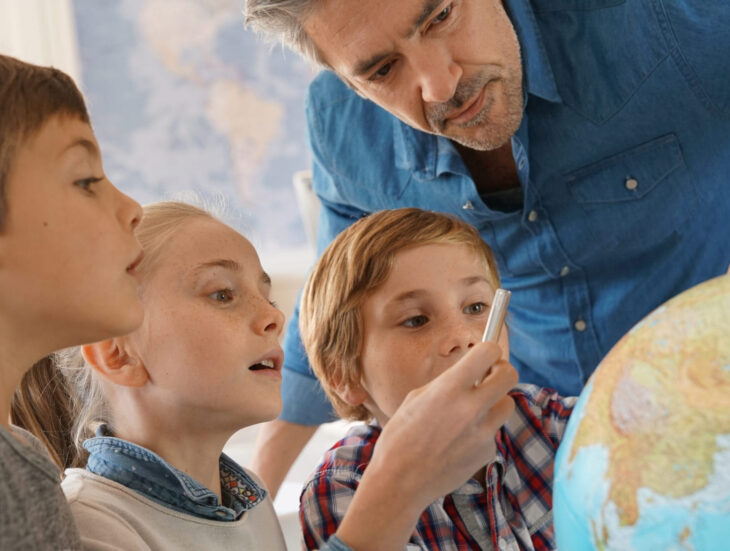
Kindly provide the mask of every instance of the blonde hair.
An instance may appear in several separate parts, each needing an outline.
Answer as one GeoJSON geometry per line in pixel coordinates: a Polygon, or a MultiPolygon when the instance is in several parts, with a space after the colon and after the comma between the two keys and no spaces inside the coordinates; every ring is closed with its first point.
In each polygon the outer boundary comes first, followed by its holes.
{"type": "MultiPolygon", "coordinates": [[[[102,423],[114,425],[100,384],[94,372],[84,362],[80,347],[73,347],[54,354],[37,363],[24,377],[13,399],[12,415],[13,423],[25,428],[41,439],[60,468],[85,466],[88,455],[82,445],[85,440],[93,436],[97,426],[102,423]]],[[[144,281],[155,268],[165,246],[182,225],[193,219],[202,218],[215,219],[208,211],[186,203],[174,201],[165,201],[145,205],[143,216],[135,232],[144,250],[144,257],[137,270],[144,281]]]]}
{"type": "Polygon", "coordinates": [[[373,417],[364,405],[352,406],[341,399],[335,391],[339,388],[360,386],[361,373],[360,358],[363,332],[361,307],[365,300],[388,278],[396,254],[405,249],[430,244],[455,244],[468,246],[483,263],[489,283],[495,289],[499,287],[498,269],[491,250],[474,227],[459,219],[448,215],[414,208],[403,208],[378,212],[356,222],[336,237],[315,265],[305,284],[302,296],[299,319],[301,336],[311,365],[338,414],[347,419],[368,421],[373,417]]]}

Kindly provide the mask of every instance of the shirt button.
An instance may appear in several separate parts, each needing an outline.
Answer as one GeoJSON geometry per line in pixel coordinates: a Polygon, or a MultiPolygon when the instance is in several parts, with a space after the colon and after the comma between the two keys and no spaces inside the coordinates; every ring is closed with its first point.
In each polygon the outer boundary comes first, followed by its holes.
{"type": "Polygon", "coordinates": [[[500,550],[506,550],[507,548],[507,543],[504,537],[500,537],[498,540],[498,546],[500,550]]]}
{"type": "Polygon", "coordinates": [[[586,330],[587,326],[587,324],[584,320],[580,319],[574,323],[574,327],[578,332],[582,332],[586,330]]]}
{"type": "Polygon", "coordinates": [[[627,190],[631,191],[635,190],[638,186],[638,181],[634,178],[627,178],[625,182],[625,186],[627,190]]]}
{"type": "Polygon", "coordinates": [[[531,210],[528,215],[528,221],[530,222],[534,222],[538,220],[539,216],[538,212],[535,210],[531,210]]]}
{"type": "Polygon", "coordinates": [[[563,277],[569,274],[570,270],[569,266],[566,265],[561,268],[560,272],[559,272],[561,277],[563,277]]]}
{"type": "Polygon", "coordinates": [[[523,170],[526,164],[526,160],[523,156],[523,158],[519,160],[518,167],[519,170],[523,170]]]}
{"type": "Polygon", "coordinates": [[[467,201],[462,205],[462,209],[467,210],[473,210],[474,208],[473,204],[471,201],[467,201]]]}

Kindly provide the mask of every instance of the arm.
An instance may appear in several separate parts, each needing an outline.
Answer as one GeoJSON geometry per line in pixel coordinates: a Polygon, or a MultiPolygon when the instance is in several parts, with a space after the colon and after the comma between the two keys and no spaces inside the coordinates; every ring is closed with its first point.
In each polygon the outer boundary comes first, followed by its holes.
{"type": "MultiPolygon", "coordinates": [[[[337,546],[341,542],[356,551],[399,551],[406,548],[420,516],[430,503],[456,489],[494,457],[496,447],[494,435],[514,411],[514,403],[507,393],[517,382],[517,373],[511,365],[498,359],[502,351],[494,343],[480,343],[450,369],[423,387],[411,392],[384,429],[378,440],[371,459],[344,513],[339,505],[334,507],[329,527],[322,529],[319,539],[325,541],[335,526],[337,546]],[[493,369],[480,385],[475,387],[473,383],[484,375],[490,365],[493,369]]],[[[325,515],[332,511],[319,505],[325,515]]]]}
{"type": "MultiPolygon", "coordinates": [[[[248,466],[263,479],[273,498],[277,493],[289,470],[296,459],[321,423],[333,421],[337,418],[319,383],[311,370],[299,333],[299,308],[297,304],[288,326],[283,345],[284,349],[285,361],[282,373],[282,390],[283,409],[280,418],[262,426],[257,437],[252,459],[248,466]]],[[[323,200],[320,215],[319,230],[320,249],[324,249],[334,236],[356,219],[339,214],[335,207],[323,200]]]]}
{"type": "Polygon", "coordinates": [[[255,443],[253,457],[249,467],[262,478],[273,499],[276,495],[285,477],[295,460],[317,429],[319,425],[303,425],[277,419],[261,426],[255,443]]]}
{"type": "MultiPolygon", "coordinates": [[[[310,368],[299,334],[298,322],[299,310],[297,306],[288,325],[284,343],[285,360],[282,385],[283,409],[279,419],[263,426],[258,435],[250,468],[261,476],[273,497],[277,492],[291,466],[320,424],[337,418],[310,368]]],[[[318,99],[327,101],[327,91],[319,94],[313,93],[307,100],[307,120],[313,160],[312,173],[312,186],[319,199],[321,206],[317,230],[317,249],[320,254],[336,235],[361,217],[364,212],[349,205],[347,199],[340,191],[331,156],[326,153],[331,141],[318,122],[316,104],[318,99]]]]}

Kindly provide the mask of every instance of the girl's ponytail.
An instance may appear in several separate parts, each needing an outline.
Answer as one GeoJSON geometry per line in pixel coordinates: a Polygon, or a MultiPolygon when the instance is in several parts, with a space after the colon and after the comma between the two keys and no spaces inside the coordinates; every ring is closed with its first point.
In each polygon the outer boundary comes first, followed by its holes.
{"type": "Polygon", "coordinates": [[[69,467],[86,466],[86,452],[75,445],[73,435],[74,423],[76,416],[73,394],[64,377],[57,368],[54,361],[54,355],[49,355],[37,362],[24,376],[13,397],[11,409],[11,423],[29,431],[45,445],[52,459],[62,471],[69,467]]]}

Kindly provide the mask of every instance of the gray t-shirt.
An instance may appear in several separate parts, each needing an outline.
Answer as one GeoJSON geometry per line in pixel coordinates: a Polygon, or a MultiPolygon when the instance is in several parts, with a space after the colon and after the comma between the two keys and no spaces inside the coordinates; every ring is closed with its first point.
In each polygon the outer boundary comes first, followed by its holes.
{"type": "Polygon", "coordinates": [[[0,550],[3,551],[81,550],[80,538],[69,506],[60,487],[60,473],[47,454],[41,443],[28,432],[12,426],[13,433],[20,436],[27,444],[26,446],[0,425],[0,550]]]}

